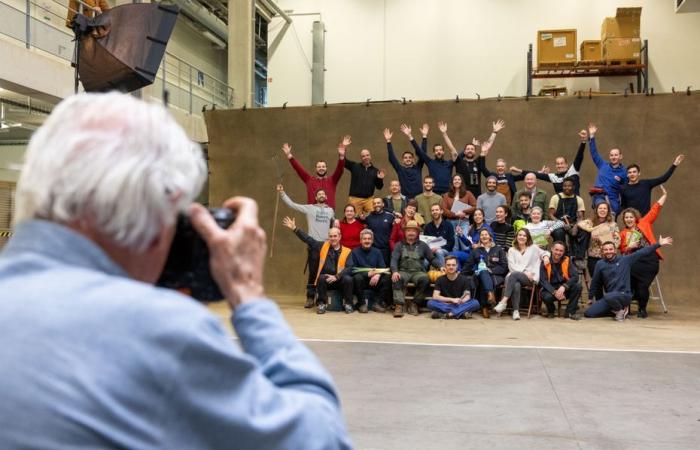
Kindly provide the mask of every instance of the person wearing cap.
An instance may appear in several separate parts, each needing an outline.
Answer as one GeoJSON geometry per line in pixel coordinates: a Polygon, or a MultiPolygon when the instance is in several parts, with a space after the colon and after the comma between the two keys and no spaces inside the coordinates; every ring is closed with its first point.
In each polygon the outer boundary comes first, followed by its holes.
{"type": "Polygon", "coordinates": [[[406,283],[415,283],[415,293],[413,301],[408,303],[407,312],[412,315],[418,315],[418,305],[425,303],[426,293],[430,283],[422,261],[427,260],[434,268],[444,270],[439,265],[438,260],[427,244],[418,239],[420,228],[416,221],[410,220],[403,227],[405,236],[403,241],[397,244],[392,253],[390,266],[392,274],[392,286],[394,306],[394,317],[403,317],[406,305],[405,294],[406,283]]]}

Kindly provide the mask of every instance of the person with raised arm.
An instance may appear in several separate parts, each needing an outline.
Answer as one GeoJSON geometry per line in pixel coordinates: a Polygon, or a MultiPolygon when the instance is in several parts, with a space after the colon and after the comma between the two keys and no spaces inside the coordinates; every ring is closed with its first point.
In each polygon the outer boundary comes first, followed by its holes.
{"type": "MultiPolygon", "coordinates": [[[[429,174],[434,180],[435,185],[434,190],[438,195],[442,195],[448,191],[451,179],[452,171],[454,164],[453,158],[445,158],[445,152],[442,144],[433,144],[433,150],[434,158],[430,158],[427,152],[427,138],[429,130],[429,125],[425,122],[420,129],[422,136],[421,146],[419,146],[411,133],[411,129],[407,127],[406,129],[402,128],[402,132],[406,134],[418,157],[428,168],[429,174]]],[[[438,127],[441,131],[447,129],[447,124],[443,122],[438,122],[438,127]]]]}
{"type": "Polygon", "coordinates": [[[346,149],[351,143],[351,136],[347,135],[342,138],[338,146],[338,161],[335,169],[332,175],[328,178],[326,161],[320,160],[315,163],[315,175],[311,176],[295,158],[292,154],[292,147],[287,143],[283,143],[282,150],[297,174],[306,186],[307,192],[307,204],[314,204],[316,192],[320,189],[324,190],[327,197],[327,202],[330,207],[335,209],[335,197],[337,184],[342,176],[345,165],[345,155],[346,149]]]}
{"type": "MultiPolygon", "coordinates": [[[[422,168],[424,163],[421,159],[416,163],[414,154],[409,151],[403,151],[401,163],[397,160],[391,141],[393,134],[387,127],[383,132],[387,147],[388,160],[396,172],[401,185],[402,193],[409,199],[414,198],[422,192],[422,168]]],[[[405,124],[401,124],[401,131],[409,137],[412,129],[405,124]]]]}
{"type": "Polygon", "coordinates": [[[361,162],[355,162],[345,157],[345,169],[351,173],[351,178],[349,192],[348,203],[354,205],[358,216],[362,216],[369,213],[373,210],[372,203],[374,196],[375,189],[380,191],[384,186],[384,181],[385,174],[384,170],[376,168],[372,163],[371,153],[367,148],[363,148],[360,152],[361,162]]]}
{"type": "Polygon", "coordinates": [[[672,164],[664,174],[656,178],[648,179],[640,179],[641,175],[641,168],[636,164],[632,164],[627,168],[628,182],[621,187],[621,209],[634,208],[642,215],[646,215],[649,211],[651,207],[651,192],[653,188],[666,182],[673,174],[675,170],[681,163],[684,159],[686,155],[680,154],[675,157],[672,164]]]}
{"type": "Polygon", "coordinates": [[[591,194],[592,194],[592,206],[595,208],[598,204],[607,200],[614,215],[618,214],[620,210],[620,192],[621,188],[627,181],[626,167],[621,163],[623,156],[621,150],[617,148],[612,148],[609,152],[609,161],[603,160],[598,151],[595,136],[597,132],[597,126],[592,123],[588,125],[589,143],[589,149],[594,163],[597,167],[598,171],[591,194]]]}

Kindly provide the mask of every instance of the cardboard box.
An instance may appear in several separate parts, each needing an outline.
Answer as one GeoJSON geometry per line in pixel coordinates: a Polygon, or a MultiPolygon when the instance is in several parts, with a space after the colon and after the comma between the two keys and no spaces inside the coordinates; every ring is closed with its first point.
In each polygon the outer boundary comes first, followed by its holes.
{"type": "Polygon", "coordinates": [[[638,38],[609,38],[604,41],[602,48],[603,59],[607,61],[614,60],[636,60],[639,62],[641,59],[640,55],[641,49],[641,40],[638,38]]]}
{"type": "Polygon", "coordinates": [[[539,30],[537,36],[537,61],[538,65],[550,63],[576,63],[577,35],[576,29],[566,29],[564,30],[539,30]]]}
{"type": "Polygon", "coordinates": [[[640,38],[640,27],[641,7],[635,7],[633,8],[617,8],[616,17],[608,17],[604,19],[601,29],[601,41],[611,38],[640,38]]]}
{"type": "Polygon", "coordinates": [[[597,40],[586,40],[581,43],[580,48],[580,61],[598,61],[602,59],[602,54],[601,41],[597,40]]]}

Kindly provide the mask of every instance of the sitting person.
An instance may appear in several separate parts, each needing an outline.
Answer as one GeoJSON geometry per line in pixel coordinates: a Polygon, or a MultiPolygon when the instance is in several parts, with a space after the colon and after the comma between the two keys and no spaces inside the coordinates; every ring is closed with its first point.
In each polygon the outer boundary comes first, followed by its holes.
{"type": "Polygon", "coordinates": [[[408,221],[414,221],[420,226],[421,230],[425,223],[425,221],[421,215],[417,211],[417,202],[413,199],[408,201],[405,210],[405,214],[401,217],[395,218],[392,228],[390,238],[390,250],[393,251],[396,245],[400,242],[404,240],[404,235],[403,228],[408,221]]]}
{"type": "Polygon", "coordinates": [[[315,283],[317,295],[317,314],[325,314],[328,301],[327,290],[341,290],[343,299],[343,308],[348,315],[354,311],[353,302],[353,280],[350,274],[353,261],[349,259],[351,251],[340,244],[341,237],[340,229],[333,227],[328,230],[328,240],[324,242],[318,241],[309,236],[302,230],[296,226],[294,218],[287,217],[283,218],[283,225],[292,230],[298,238],[319,255],[319,264],[315,279],[315,283]]]}
{"type": "Polygon", "coordinates": [[[352,250],[360,245],[360,233],[365,228],[365,224],[357,219],[355,208],[352,204],[347,204],[344,209],[344,218],[336,222],[336,227],[340,229],[341,233],[341,245],[352,250]]]}
{"type": "Polygon", "coordinates": [[[526,224],[530,220],[531,206],[531,199],[532,197],[530,192],[520,192],[517,197],[518,201],[511,209],[513,227],[516,232],[526,224]]]}
{"type": "Polygon", "coordinates": [[[594,272],[589,293],[589,300],[598,299],[583,313],[586,317],[591,318],[607,316],[612,312],[616,321],[624,321],[629,312],[629,306],[632,299],[632,293],[630,285],[630,277],[631,269],[634,263],[644,257],[654,253],[662,246],[671,245],[674,240],[670,237],[665,238],[660,236],[658,242],[647,246],[633,253],[623,256],[618,256],[616,250],[616,244],[610,241],[604,242],[602,246],[603,258],[597,262],[594,272]]]}
{"type": "MultiPolygon", "coordinates": [[[[633,208],[624,209],[621,215],[625,227],[620,234],[621,241],[620,246],[621,255],[628,255],[638,251],[646,246],[653,245],[656,241],[653,231],[652,225],[656,220],[667,197],[666,189],[660,184],[663,194],[646,215],[642,217],[639,211],[633,208]]],[[[649,287],[659,272],[659,262],[663,258],[659,249],[655,252],[648,254],[634,262],[631,269],[631,284],[632,294],[638,303],[637,318],[648,318],[647,307],[650,295],[649,287]]]]}
{"type": "Polygon", "coordinates": [[[561,182],[561,191],[552,196],[549,205],[549,218],[552,220],[558,220],[563,222],[564,226],[552,231],[552,237],[554,241],[566,242],[567,235],[569,237],[573,255],[577,258],[583,259],[584,255],[577,245],[576,235],[577,231],[576,224],[580,221],[584,219],[585,211],[584,203],[582,198],[575,194],[575,179],[568,177],[561,182]]]}
{"type": "Polygon", "coordinates": [[[581,315],[577,314],[579,300],[581,295],[582,288],[578,281],[578,271],[571,259],[565,255],[566,247],[564,243],[560,241],[556,241],[552,244],[550,261],[541,265],[539,282],[541,287],[541,298],[547,308],[547,316],[552,319],[555,315],[556,308],[554,302],[568,300],[566,308],[565,317],[574,320],[579,320],[581,315]]]}
{"type": "MultiPolygon", "coordinates": [[[[476,206],[476,199],[471,192],[466,189],[461,175],[456,174],[452,177],[452,181],[448,192],[442,195],[441,205],[445,218],[449,220],[455,228],[460,227],[464,230],[468,229],[469,223],[469,219],[476,206]],[[455,203],[457,200],[466,206],[455,208],[455,203]]],[[[457,239],[455,242],[455,250],[463,250],[466,248],[460,247],[460,243],[457,239]]]]}
{"type": "Polygon", "coordinates": [[[521,289],[523,287],[535,287],[539,281],[540,269],[540,260],[549,261],[549,253],[541,249],[533,243],[532,238],[528,230],[524,228],[518,231],[512,247],[508,251],[507,255],[508,259],[509,272],[505,280],[505,286],[503,296],[501,300],[494,309],[497,313],[499,317],[507,307],[508,299],[512,299],[513,320],[520,320],[520,316],[519,312],[521,289]]]}
{"type": "Polygon", "coordinates": [[[469,280],[457,271],[457,258],[454,256],[448,256],[445,260],[445,275],[440,276],[436,281],[431,300],[428,299],[427,305],[432,311],[431,319],[438,319],[445,318],[450,319],[471,318],[472,312],[479,310],[479,301],[470,298],[469,280]]]}
{"type": "Polygon", "coordinates": [[[495,298],[495,287],[502,285],[508,272],[508,261],[506,252],[504,248],[495,244],[491,235],[486,229],[482,229],[479,235],[479,244],[472,252],[469,258],[463,265],[462,274],[473,275],[476,285],[476,293],[481,307],[481,311],[484,318],[490,318],[490,308],[496,305],[495,298]]]}
{"type": "Polygon", "coordinates": [[[563,221],[543,220],[543,210],[538,205],[532,208],[529,222],[525,224],[524,228],[528,229],[532,238],[534,243],[543,249],[548,249],[552,233],[556,230],[564,227],[563,221]]]}
{"type": "Polygon", "coordinates": [[[472,216],[472,223],[467,234],[462,234],[458,233],[459,239],[468,244],[472,249],[479,245],[479,234],[483,228],[493,235],[493,231],[485,220],[485,215],[482,209],[476,208],[472,216]]]}
{"type": "Polygon", "coordinates": [[[445,262],[445,258],[454,247],[455,230],[449,221],[443,219],[442,210],[441,205],[431,205],[430,212],[432,217],[432,221],[426,224],[422,233],[426,236],[439,237],[445,239],[445,244],[439,248],[433,248],[431,249],[437,258],[439,267],[443,267],[445,262]]]}
{"type": "Polygon", "coordinates": [[[506,251],[512,244],[515,234],[514,228],[510,222],[511,216],[510,208],[506,205],[501,205],[496,210],[496,220],[489,225],[493,231],[493,237],[496,245],[502,247],[506,251]]]}
{"type": "Polygon", "coordinates": [[[399,180],[391,180],[389,190],[390,194],[384,197],[385,210],[393,214],[398,217],[401,217],[404,213],[407,202],[407,198],[401,193],[401,186],[399,180]]]}
{"type": "Polygon", "coordinates": [[[576,224],[579,231],[579,245],[583,248],[587,248],[587,267],[589,275],[592,277],[596,264],[602,257],[602,243],[608,241],[613,242],[617,248],[620,244],[620,235],[618,226],[611,212],[610,207],[607,203],[601,202],[595,206],[592,216],[576,224]]]}
{"type": "Polygon", "coordinates": [[[429,279],[422,262],[425,258],[436,268],[441,269],[435,256],[431,251],[428,245],[418,239],[420,229],[416,221],[409,221],[403,227],[405,236],[404,240],[396,245],[391,257],[392,286],[394,305],[394,317],[403,317],[406,304],[405,295],[405,287],[407,283],[415,283],[415,293],[414,300],[408,303],[408,314],[419,315],[418,305],[425,302],[426,293],[429,285],[429,279]]]}
{"type": "Polygon", "coordinates": [[[354,291],[360,301],[358,311],[363,314],[368,312],[369,296],[370,292],[374,299],[372,310],[381,313],[386,311],[386,303],[389,299],[391,286],[390,275],[380,251],[372,246],[373,242],[373,232],[367,228],[360,232],[361,245],[353,250],[350,255],[353,277],[354,291]]]}

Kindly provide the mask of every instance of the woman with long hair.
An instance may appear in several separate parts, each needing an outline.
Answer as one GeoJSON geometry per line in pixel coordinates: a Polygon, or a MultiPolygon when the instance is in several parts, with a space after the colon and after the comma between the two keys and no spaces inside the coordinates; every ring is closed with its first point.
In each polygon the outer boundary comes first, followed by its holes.
{"type": "Polygon", "coordinates": [[[344,217],[336,224],[341,231],[341,245],[348,248],[353,249],[360,246],[360,232],[367,226],[358,220],[357,221],[355,207],[351,204],[347,204],[344,209],[344,217]]]}
{"type": "MultiPolygon", "coordinates": [[[[456,231],[458,227],[462,233],[468,229],[469,225],[469,219],[476,207],[477,200],[471,192],[467,190],[461,175],[455,174],[452,179],[448,192],[442,195],[441,204],[443,212],[443,216],[452,223],[456,231]],[[466,206],[461,208],[454,208],[455,201],[459,201],[466,206]]],[[[468,250],[462,242],[458,239],[459,234],[456,232],[455,246],[454,250],[468,250]]]]}
{"type": "Polygon", "coordinates": [[[477,207],[472,214],[472,223],[467,233],[462,233],[461,239],[466,243],[468,243],[472,248],[476,248],[479,244],[479,234],[482,229],[487,229],[493,237],[493,231],[489,225],[485,221],[485,214],[483,210],[477,207]]]}
{"type": "MultiPolygon", "coordinates": [[[[661,185],[663,194],[657,202],[653,204],[649,212],[642,217],[638,210],[634,208],[628,208],[622,211],[621,215],[624,227],[620,234],[621,239],[620,250],[623,255],[630,254],[649,245],[653,245],[656,241],[652,226],[667,198],[667,190],[661,185]]],[[[659,271],[659,263],[663,258],[661,252],[657,248],[656,252],[650,254],[639,259],[632,265],[630,278],[633,297],[638,301],[637,318],[648,318],[647,307],[650,294],[649,288],[659,271]]]]}
{"type": "Polygon", "coordinates": [[[482,314],[484,318],[490,318],[489,309],[495,305],[495,288],[503,283],[508,271],[508,263],[506,251],[503,247],[496,245],[491,234],[487,229],[482,229],[479,235],[479,239],[478,246],[474,249],[465,263],[464,262],[462,273],[466,275],[472,275],[476,283],[476,296],[480,303],[482,314]]]}
{"type": "Polygon", "coordinates": [[[520,316],[519,312],[520,302],[521,288],[529,286],[534,288],[539,281],[540,267],[542,259],[549,256],[549,253],[541,249],[533,243],[529,230],[523,228],[517,231],[512,247],[508,251],[507,255],[509,272],[505,279],[505,286],[502,299],[494,309],[497,313],[499,317],[506,308],[508,299],[512,299],[513,320],[519,320],[520,316]]]}
{"type": "Polygon", "coordinates": [[[524,228],[529,230],[534,243],[543,249],[548,248],[551,240],[551,236],[553,231],[564,227],[564,222],[557,220],[543,220],[543,208],[536,206],[531,209],[530,218],[524,228]]]}
{"type": "Polygon", "coordinates": [[[578,229],[583,231],[589,234],[589,240],[587,254],[587,267],[589,275],[592,279],[596,263],[602,258],[602,244],[607,241],[613,242],[616,248],[619,248],[620,242],[620,234],[618,226],[614,219],[609,203],[601,202],[595,208],[592,214],[589,218],[578,222],[578,229]]]}
{"type": "Polygon", "coordinates": [[[495,243],[506,251],[512,244],[515,234],[514,228],[510,222],[511,218],[511,209],[506,205],[502,205],[496,208],[496,220],[491,223],[490,226],[493,231],[493,235],[495,243]]]}

